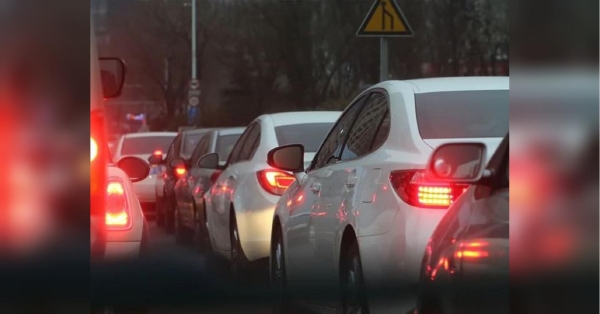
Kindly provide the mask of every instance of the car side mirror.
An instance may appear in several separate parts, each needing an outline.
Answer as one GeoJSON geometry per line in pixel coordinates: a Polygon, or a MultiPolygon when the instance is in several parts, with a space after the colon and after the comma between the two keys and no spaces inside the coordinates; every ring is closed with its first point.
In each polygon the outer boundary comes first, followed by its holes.
{"type": "Polygon", "coordinates": [[[210,169],[218,169],[219,167],[219,157],[218,153],[210,153],[203,156],[198,160],[197,165],[199,168],[210,169]]]}
{"type": "Polygon", "coordinates": [[[149,174],[150,170],[148,163],[142,159],[138,157],[131,156],[127,156],[122,158],[117,162],[117,166],[127,174],[131,182],[136,182],[144,180],[149,174]]]}
{"type": "Polygon", "coordinates": [[[99,60],[102,86],[104,98],[114,98],[120,96],[123,88],[125,79],[126,67],[125,63],[122,59],[116,58],[100,58],[99,60]]]}
{"type": "Polygon", "coordinates": [[[293,144],[289,145],[281,146],[270,150],[267,157],[267,163],[272,167],[279,169],[296,173],[304,172],[304,149],[303,145],[299,144],[293,144]]]}
{"type": "Polygon", "coordinates": [[[163,163],[163,156],[158,154],[154,154],[149,157],[148,158],[148,163],[151,165],[159,165],[163,163]]]}
{"type": "Polygon", "coordinates": [[[427,165],[425,176],[427,180],[442,182],[467,183],[477,183],[484,175],[486,156],[487,150],[485,145],[481,143],[448,143],[440,146],[434,151],[427,165]]]}

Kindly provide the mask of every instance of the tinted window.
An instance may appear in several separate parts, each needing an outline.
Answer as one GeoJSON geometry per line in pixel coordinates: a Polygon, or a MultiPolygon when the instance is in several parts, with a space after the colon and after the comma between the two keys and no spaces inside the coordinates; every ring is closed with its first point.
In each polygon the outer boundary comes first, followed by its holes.
{"type": "Polygon", "coordinates": [[[182,146],[182,151],[181,155],[184,156],[190,156],[196,147],[201,138],[206,134],[204,133],[189,133],[185,135],[185,140],[182,146]]]}
{"type": "Polygon", "coordinates": [[[228,164],[233,164],[237,162],[239,158],[240,154],[241,151],[249,135],[253,128],[254,128],[255,124],[251,124],[253,125],[248,126],[242,135],[238,140],[235,145],[228,159],[228,164]]]}
{"type": "Polygon", "coordinates": [[[329,163],[333,160],[338,157],[344,139],[357,115],[366,96],[363,96],[354,103],[349,106],[351,106],[338,121],[328,135],[315,157],[311,169],[317,169],[329,163]]]}
{"type": "Polygon", "coordinates": [[[253,156],[260,143],[261,128],[260,124],[256,123],[249,134],[247,139],[238,158],[238,161],[245,161],[250,160],[253,156]]]}
{"type": "Polygon", "coordinates": [[[275,127],[275,131],[279,147],[280,146],[291,144],[302,144],[307,152],[313,153],[317,151],[323,140],[332,127],[334,123],[313,123],[289,125],[275,127]]]}
{"type": "Polygon", "coordinates": [[[210,134],[205,134],[200,141],[192,154],[191,158],[190,159],[190,165],[195,166],[199,158],[208,153],[209,145],[211,137],[212,134],[208,133],[210,134]]]}
{"type": "Polygon", "coordinates": [[[388,109],[385,116],[383,120],[382,120],[372,145],[371,150],[372,151],[376,150],[384,144],[388,137],[390,128],[390,114],[389,109],[388,109]]]}
{"type": "Polygon", "coordinates": [[[226,161],[229,155],[232,151],[236,142],[240,138],[241,134],[235,134],[231,135],[225,135],[219,136],[216,145],[216,151],[219,155],[220,162],[221,161],[226,161]]]}
{"type": "Polygon", "coordinates": [[[388,109],[387,95],[380,93],[373,93],[370,97],[364,108],[360,113],[350,132],[342,153],[341,160],[346,160],[366,155],[370,152],[377,132],[382,121],[383,120],[388,109]]]}
{"type": "Polygon", "coordinates": [[[417,121],[420,134],[423,139],[460,138],[501,137],[507,134],[509,122],[509,90],[490,90],[488,91],[465,91],[426,93],[415,95],[417,121]]]}
{"type": "Polygon", "coordinates": [[[138,155],[151,154],[158,149],[164,153],[169,149],[169,145],[173,142],[174,136],[156,136],[154,137],[135,137],[125,138],[122,145],[121,150],[121,155],[138,155]]]}

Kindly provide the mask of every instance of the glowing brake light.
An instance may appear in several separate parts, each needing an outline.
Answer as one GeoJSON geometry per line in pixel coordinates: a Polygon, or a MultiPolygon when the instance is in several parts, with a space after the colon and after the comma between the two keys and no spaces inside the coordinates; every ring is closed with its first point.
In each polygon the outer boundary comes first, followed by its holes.
{"type": "Polygon", "coordinates": [[[257,178],[261,186],[268,192],[275,195],[282,195],[289,186],[295,181],[295,177],[289,173],[277,170],[263,170],[257,172],[257,178]]]}
{"type": "Polygon", "coordinates": [[[179,176],[183,176],[186,172],[186,171],[185,167],[180,166],[175,169],[176,174],[179,176]]]}
{"type": "Polygon", "coordinates": [[[157,150],[153,152],[153,155],[158,156],[164,155],[163,154],[161,150],[157,150]]]}
{"type": "Polygon", "coordinates": [[[427,182],[424,179],[425,172],[421,171],[410,170],[408,171],[393,171],[390,175],[390,181],[395,191],[400,198],[409,205],[417,207],[446,209],[461,195],[466,191],[469,185],[459,184],[451,184],[427,182]]]}
{"type": "Polygon", "coordinates": [[[110,178],[107,185],[105,222],[107,226],[112,229],[126,229],[131,228],[132,222],[131,223],[130,211],[125,188],[119,178],[110,178]]]}
{"type": "Polygon", "coordinates": [[[95,139],[91,137],[90,138],[90,153],[91,161],[94,161],[96,158],[98,154],[98,146],[95,139]]]}

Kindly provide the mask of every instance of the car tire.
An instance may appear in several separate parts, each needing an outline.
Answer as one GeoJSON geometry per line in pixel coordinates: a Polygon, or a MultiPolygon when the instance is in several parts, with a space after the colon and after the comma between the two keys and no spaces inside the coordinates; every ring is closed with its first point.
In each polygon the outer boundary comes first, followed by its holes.
{"type": "Polygon", "coordinates": [[[350,245],[344,255],[342,255],[342,264],[340,268],[341,292],[342,313],[369,313],[365,286],[363,278],[362,267],[358,245],[357,241],[355,239],[350,245]]]}
{"type": "Polygon", "coordinates": [[[181,219],[179,213],[179,211],[176,207],[173,213],[174,217],[174,228],[176,243],[180,244],[184,244],[187,245],[191,243],[193,238],[191,231],[181,224],[181,219]]]}
{"type": "Polygon", "coordinates": [[[240,242],[235,214],[232,210],[230,221],[230,268],[232,283],[237,287],[244,282],[248,262],[243,252],[240,242]]]}
{"type": "Polygon", "coordinates": [[[198,251],[203,254],[207,254],[212,252],[212,247],[208,230],[207,223],[206,209],[205,204],[200,211],[194,203],[194,211],[195,215],[194,224],[195,228],[194,232],[194,236],[198,251]]]}
{"type": "Polygon", "coordinates": [[[283,237],[279,226],[274,226],[271,244],[271,248],[269,265],[270,275],[270,282],[275,298],[273,304],[272,313],[277,314],[282,313],[291,313],[292,311],[290,298],[287,291],[286,282],[286,276],[285,259],[283,241],[283,237]]]}

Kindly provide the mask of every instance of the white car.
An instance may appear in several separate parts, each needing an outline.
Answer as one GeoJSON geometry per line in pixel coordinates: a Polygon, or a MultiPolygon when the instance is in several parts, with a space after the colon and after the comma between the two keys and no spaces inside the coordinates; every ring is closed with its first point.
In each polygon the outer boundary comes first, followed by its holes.
{"type": "Polygon", "coordinates": [[[295,143],[303,144],[306,148],[305,159],[310,160],[333,124],[341,112],[291,112],[261,115],[248,126],[232,150],[224,170],[211,188],[204,196],[206,211],[207,226],[212,248],[231,260],[234,275],[248,264],[245,263],[268,258],[271,238],[271,223],[275,204],[288,186],[294,181],[294,176],[290,173],[274,169],[266,164],[268,151],[278,146],[295,143]]]}
{"type": "Polygon", "coordinates": [[[424,170],[432,151],[442,143],[457,142],[484,142],[491,156],[508,130],[509,94],[509,79],[505,77],[463,77],[459,78],[438,78],[383,82],[367,89],[353,100],[336,123],[306,171],[302,159],[302,147],[295,145],[274,149],[269,155],[269,164],[274,167],[294,172],[297,178],[277,203],[272,223],[271,276],[275,286],[285,282],[287,287],[302,285],[306,287],[330,287],[328,291],[336,291],[341,283],[345,292],[341,298],[327,300],[327,306],[342,307],[345,313],[369,308],[368,297],[353,295],[347,291],[369,291],[418,284],[421,262],[428,239],[451,203],[457,199],[467,187],[462,185],[432,183],[424,180],[424,170]]]}
{"type": "Polygon", "coordinates": [[[148,243],[149,239],[148,226],[139,201],[134,191],[134,187],[132,182],[138,182],[146,178],[149,172],[149,167],[146,161],[139,158],[130,156],[120,159],[117,165],[111,164],[107,167],[107,177],[105,211],[106,239],[105,260],[138,258],[148,243]]]}
{"type": "MultiPolygon", "coordinates": [[[[118,161],[125,156],[135,156],[147,161],[152,154],[159,154],[161,155],[167,151],[177,134],[176,132],[141,132],[139,133],[130,133],[121,136],[116,145],[113,160],[118,161]]],[[[133,183],[135,192],[138,197],[146,215],[150,216],[156,214],[156,181],[162,170],[160,165],[151,165],[150,170],[150,174],[143,181],[133,183]]]]}

